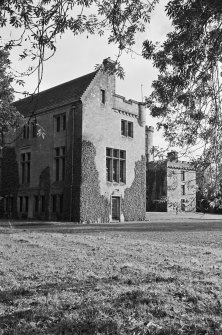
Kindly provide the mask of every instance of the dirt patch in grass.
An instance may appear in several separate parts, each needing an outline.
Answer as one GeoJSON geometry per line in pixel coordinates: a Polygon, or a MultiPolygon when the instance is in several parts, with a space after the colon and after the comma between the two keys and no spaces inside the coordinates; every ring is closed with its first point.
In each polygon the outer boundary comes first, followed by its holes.
{"type": "Polygon", "coordinates": [[[222,231],[204,232],[195,231],[189,232],[105,232],[69,234],[20,231],[0,234],[0,335],[55,334],[99,334],[159,334],[222,334],[222,295],[221,291],[222,283],[222,231]]]}

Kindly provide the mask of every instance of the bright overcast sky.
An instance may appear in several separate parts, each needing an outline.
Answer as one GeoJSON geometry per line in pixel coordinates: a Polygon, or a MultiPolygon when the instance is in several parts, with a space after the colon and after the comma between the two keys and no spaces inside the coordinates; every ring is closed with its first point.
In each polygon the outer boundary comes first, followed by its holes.
{"type": "MultiPolygon", "coordinates": [[[[86,34],[79,36],[74,36],[70,33],[66,33],[62,38],[57,40],[57,50],[55,55],[45,63],[44,68],[43,80],[40,87],[40,91],[44,90],[73,79],[93,71],[96,64],[101,63],[104,58],[111,57],[113,60],[117,54],[116,46],[108,45],[106,37],[90,36],[87,38],[86,34]]],[[[140,56],[135,54],[122,54],[120,61],[125,71],[125,80],[117,79],[116,92],[124,96],[128,99],[133,99],[138,101],[142,101],[141,84],[144,97],[151,92],[151,83],[157,77],[157,72],[153,67],[151,62],[144,59],[140,56]]],[[[138,35],[135,50],[138,54],[141,54],[142,42],[147,38],[156,41],[162,41],[170,30],[170,23],[164,12],[164,5],[168,2],[165,0],[160,0],[160,4],[156,8],[152,15],[151,23],[147,28],[146,33],[138,35]]],[[[25,80],[25,85],[24,89],[32,93],[36,87],[37,81],[36,75],[25,80]]],[[[17,61],[15,52],[12,56],[12,62],[15,69],[20,70],[22,66],[21,61],[17,61]]],[[[164,145],[158,134],[156,133],[154,145],[164,145]]],[[[148,114],[147,121],[147,125],[154,124],[150,116],[148,114]]],[[[22,97],[16,94],[16,99],[22,97]]]]}

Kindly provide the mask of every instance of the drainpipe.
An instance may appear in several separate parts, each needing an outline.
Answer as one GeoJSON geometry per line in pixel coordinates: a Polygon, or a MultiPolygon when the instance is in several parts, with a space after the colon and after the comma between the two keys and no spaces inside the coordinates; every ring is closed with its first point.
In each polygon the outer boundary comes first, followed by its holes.
{"type": "Polygon", "coordinates": [[[72,137],[71,154],[71,178],[70,195],[70,211],[69,216],[70,222],[72,219],[72,215],[73,195],[73,174],[74,166],[73,168],[74,162],[74,152],[73,154],[74,148],[74,116],[76,107],[74,106],[73,105],[71,110],[72,114],[72,137]]]}

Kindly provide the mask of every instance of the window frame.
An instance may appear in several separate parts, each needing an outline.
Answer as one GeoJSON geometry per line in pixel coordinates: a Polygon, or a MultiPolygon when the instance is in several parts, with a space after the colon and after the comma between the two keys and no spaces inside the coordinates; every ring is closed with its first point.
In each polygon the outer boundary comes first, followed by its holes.
{"type": "Polygon", "coordinates": [[[183,183],[181,186],[181,194],[182,196],[186,195],[185,185],[183,183]]]}
{"type": "Polygon", "coordinates": [[[122,184],[126,184],[126,151],[124,150],[107,147],[106,148],[106,181],[116,183],[122,184]]]}
{"type": "Polygon", "coordinates": [[[60,146],[62,147],[55,147],[54,150],[55,171],[55,181],[64,181],[65,179],[66,158],[66,147],[64,146],[60,146]]]}
{"type": "Polygon", "coordinates": [[[106,91],[103,89],[101,89],[100,92],[100,93],[101,102],[104,106],[106,102],[106,91]]]}
{"type": "Polygon", "coordinates": [[[181,181],[184,182],[185,180],[185,171],[182,170],[181,173],[181,181]]]}
{"type": "Polygon", "coordinates": [[[121,135],[125,137],[133,138],[134,136],[134,123],[132,121],[124,120],[126,119],[121,119],[121,135]]]}
{"type": "Polygon", "coordinates": [[[56,133],[60,133],[66,131],[66,125],[67,121],[66,112],[65,113],[61,113],[61,114],[54,115],[54,130],[56,133]]]}
{"type": "Polygon", "coordinates": [[[31,174],[31,152],[22,152],[20,155],[20,181],[22,185],[25,184],[30,184],[31,174]]]}

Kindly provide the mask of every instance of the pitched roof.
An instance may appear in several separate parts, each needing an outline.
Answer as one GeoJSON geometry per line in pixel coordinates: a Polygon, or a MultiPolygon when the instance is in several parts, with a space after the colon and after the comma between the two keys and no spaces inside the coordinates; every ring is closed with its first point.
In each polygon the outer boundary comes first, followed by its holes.
{"type": "Polygon", "coordinates": [[[14,104],[20,113],[26,116],[32,113],[36,113],[40,112],[69,103],[80,100],[83,94],[95,76],[97,71],[93,72],[83,76],[67,82],[51,88],[29,97],[16,101],[14,104]]]}

